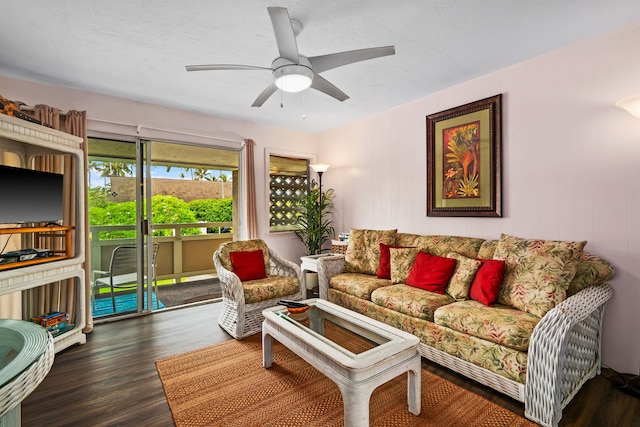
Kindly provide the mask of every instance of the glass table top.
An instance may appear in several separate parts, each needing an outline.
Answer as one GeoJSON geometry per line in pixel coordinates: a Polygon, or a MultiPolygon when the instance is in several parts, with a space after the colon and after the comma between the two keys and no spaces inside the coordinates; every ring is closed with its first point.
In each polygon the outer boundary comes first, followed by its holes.
{"type": "Polygon", "coordinates": [[[356,360],[407,347],[417,344],[418,339],[414,336],[321,299],[306,300],[310,307],[303,313],[290,313],[286,307],[264,310],[269,311],[283,322],[291,326],[301,334],[305,334],[334,349],[350,359],[356,360]]]}

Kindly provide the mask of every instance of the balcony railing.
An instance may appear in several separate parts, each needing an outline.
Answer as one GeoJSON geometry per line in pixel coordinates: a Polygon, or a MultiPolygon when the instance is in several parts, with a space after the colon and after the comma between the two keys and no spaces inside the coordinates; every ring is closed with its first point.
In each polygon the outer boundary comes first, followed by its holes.
{"type": "MultiPolygon", "coordinates": [[[[172,230],[169,236],[155,236],[151,239],[161,245],[158,255],[157,276],[158,280],[171,280],[175,283],[179,283],[190,277],[206,275],[211,276],[216,276],[212,258],[214,252],[223,242],[233,241],[233,233],[207,233],[207,229],[216,229],[220,231],[231,230],[232,222],[210,222],[206,223],[168,224],[153,224],[153,230],[172,230]],[[182,229],[201,229],[201,234],[195,235],[183,235],[182,229]]],[[[113,249],[120,245],[135,244],[135,238],[107,238],[101,237],[106,233],[117,231],[135,231],[135,225],[111,225],[107,226],[90,226],[91,270],[107,270],[113,249]]]]}

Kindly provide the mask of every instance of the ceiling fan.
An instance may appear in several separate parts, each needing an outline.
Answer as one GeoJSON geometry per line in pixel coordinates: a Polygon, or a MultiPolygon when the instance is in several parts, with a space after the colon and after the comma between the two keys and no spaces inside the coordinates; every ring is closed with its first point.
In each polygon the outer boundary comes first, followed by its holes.
{"type": "Polygon", "coordinates": [[[274,80],[253,102],[252,107],[261,107],[268,98],[279,89],[289,92],[298,92],[310,87],[326,94],[340,101],[344,101],[349,98],[346,94],[318,74],[331,69],[353,63],[395,54],[395,46],[387,46],[362,49],[309,57],[299,54],[295,36],[303,28],[299,22],[290,19],[287,9],[283,7],[267,7],[275,34],[279,55],[272,63],[270,68],[247,65],[219,64],[199,65],[186,65],[186,71],[229,70],[267,70],[272,72],[274,80]]]}

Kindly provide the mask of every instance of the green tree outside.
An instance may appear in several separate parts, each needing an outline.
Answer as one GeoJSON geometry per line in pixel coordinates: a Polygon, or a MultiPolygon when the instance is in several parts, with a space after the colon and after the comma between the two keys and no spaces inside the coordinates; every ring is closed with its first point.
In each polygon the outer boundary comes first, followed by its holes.
{"type": "MultiPolygon", "coordinates": [[[[192,210],[187,202],[174,196],[168,195],[157,195],[152,197],[152,213],[155,224],[174,224],[195,223],[199,221],[217,222],[222,221],[231,221],[231,215],[226,216],[222,219],[199,219],[198,215],[204,218],[214,218],[226,209],[218,207],[208,208],[206,202],[199,208],[201,213],[197,214],[192,210]]],[[[98,191],[93,196],[98,203],[89,207],[90,225],[135,225],[135,202],[112,202],[104,201],[98,191]]],[[[102,232],[100,239],[134,238],[136,233],[132,230],[102,232]]],[[[182,229],[182,235],[196,235],[201,233],[198,228],[182,229]]],[[[153,236],[168,236],[172,235],[172,230],[153,230],[153,236]]],[[[231,206],[231,199],[222,199],[227,200],[231,206]]],[[[208,203],[215,206],[215,203],[208,203]]]]}

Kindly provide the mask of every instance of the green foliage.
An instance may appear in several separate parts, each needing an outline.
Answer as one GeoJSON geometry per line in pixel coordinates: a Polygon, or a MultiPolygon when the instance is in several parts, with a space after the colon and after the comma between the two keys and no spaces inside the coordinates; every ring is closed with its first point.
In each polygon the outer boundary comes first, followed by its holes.
{"type": "MultiPolygon", "coordinates": [[[[232,213],[232,198],[226,198],[224,199],[201,199],[188,202],[189,207],[196,217],[197,221],[208,222],[231,222],[233,218],[232,213]]],[[[219,233],[219,228],[208,228],[208,232],[213,233],[219,233]]]]}
{"type": "Polygon", "coordinates": [[[307,249],[307,255],[316,255],[320,254],[324,243],[333,236],[334,232],[332,222],[328,217],[331,204],[334,197],[334,193],[333,189],[326,190],[321,194],[314,181],[312,181],[308,192],[297,202],[301,210],[297,217],[298,220],[295,232],[307,249]]]}
{"type": "Polygon", "coordinates": [[[195,200],[188,202],[188,206],[195,215],[195,216],[198,221],[211,222],[228,222],[232,221],[232,198],[226,198],[224,199],[205,199],[195,200]]]}
{"type": "MultiPolygon", "coordinates": [[[[175,224],[192,223],[197,222],[196,216],[191,210],[185,201],[174,196],[168,195],[157,195],[152,197],[152,217],[155,224],[175,224]]],[[[153,236],[172,236],[172,230],[154,230],[153,236]]],[[[199,229],[192,228],[182,230],[182,235],[196,235],[200,234],[199,229]]]]}
{"type": "Polygon", "coordinates": [[[109,202],[107,189],[103,187],[88,188],[88,206],[106,207],[108,202],[109,202]]]}
{"type": "MultiPolygon", "coordinates": [[[[191,210],[186,202],[173,196],[167,195],[157,195],[152,198],[152,215],[155,224],[174,224],[193,223],[197,222],[196,215],[191,210]]],[[[135,202],[107,202],[105,201],[89,208],[90,225],[131,225],[135,224],[136,213],[135,208],[135,202]]],[[[101,233],[100,239],[135,238],[135,231],[131,230],[121,230],[101,233]]],[[[153,230],[153,236],[171,236],[173,231],[169,229],[153,230]]],[[[196,228],[182,229],[182,235],[195,235],[200,234],[200,230],[196,228]]]]}
{"type": "MultiPolygon", "coordinates": [[[[89,211],[90,225],[131,225],[135,224],[135,202],[105,202],[100,206],[90,206],[89,211]]],[[[131,230],[115,230],[117,231],[102,232],[100,236],[101,239],[135,238],[135,231],[131,230]]]]}

